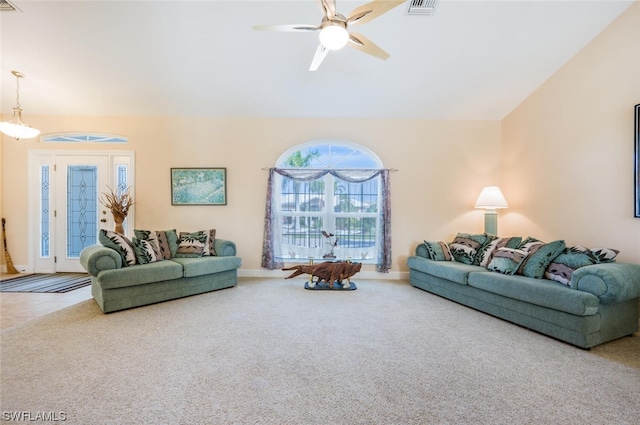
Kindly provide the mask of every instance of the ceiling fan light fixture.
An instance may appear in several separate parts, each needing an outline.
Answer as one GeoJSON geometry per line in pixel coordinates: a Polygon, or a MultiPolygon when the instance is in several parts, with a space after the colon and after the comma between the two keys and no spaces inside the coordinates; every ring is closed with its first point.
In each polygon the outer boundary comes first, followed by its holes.
{"type": "Polygon", "coordinates": [[[319,37],[321,44],[325,47],[330,50],[338,50],[344,47],[347,43],[349,39],[349,33],[343,25],[339,24],[332,23],[323,27],[320,32],[319,37]]]}
{"type": "Polygon", "coordinates": [[[20,78],[24,78],[24,75],[18,71],[12,71],[12,73],[16,78],[17,82],[16,95],[16,105],[13,109],[13,115],[10,121],[0,122],[0,131],[5,134],[18,140],[32,138],[40,134],[40,131],[29,126],[22,121],[22,110],[19,99],[19,82],[20,78]]]}

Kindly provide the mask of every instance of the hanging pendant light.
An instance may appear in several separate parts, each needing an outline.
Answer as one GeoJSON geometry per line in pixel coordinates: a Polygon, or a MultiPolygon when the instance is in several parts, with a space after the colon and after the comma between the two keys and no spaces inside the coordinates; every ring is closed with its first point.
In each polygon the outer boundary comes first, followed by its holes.
{"type": "Polygon", "coordinates": [[[20,78],[24,78],[24,76],[21,72],[13,70],[12,73],[16,78],[17,82],[16,97],[16,105],[13,109],[13,116],[10,121],[0,122],[0,131],[5,134],[16,139],[16,140],[32,138],[40,134],[40,131],[29,126],[22,121],[22,110],[19,98],[19,84],[20,78]]]}

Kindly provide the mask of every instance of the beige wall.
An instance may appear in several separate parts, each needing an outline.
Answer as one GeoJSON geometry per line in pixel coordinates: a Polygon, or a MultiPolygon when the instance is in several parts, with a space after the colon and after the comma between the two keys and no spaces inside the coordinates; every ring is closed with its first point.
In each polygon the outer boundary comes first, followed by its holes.
{"type": "MultiPolygon", "coordinates": [[[[192,230],[215,226],[220,237],[236,241],[246,274],[261,273],[260,261],[267,174],[262,168],[272,166],[284,151],[306,141],[328,138],[349,140],[369,148],[379,156],[386,167],[399,169],[391,178],[393,217],[393,263],[391,277],[406,270],[406,259],[423,239],[450,241],[457,231],[482,232],[483,212],[472,208],[483,185],[500,184],[511,207],[500,212],[500,235],[530,235],[546,240],[564,238],[567,242],[591,247],[604,246],[621,249],[619,260],[640,263],[640,219],[633,217],[633,105],[640,102],[640,6],[637,2],[501,122],[331,119],[191,118],[163,117],[92,117],[28,116],[28,123],[46,133],[70,131],[102,132],[126,135],[131,143],[112,147],[136,151],[136,228],[192,230]],[[225,166],[228,172],[228,206],[211,207],[170,206],[170,167],[225,166]]],[[[27,168],[27,149],[79,149],[78,145],[44,145],[35,141],[16,141],[3,136],[0,160],[2,165],[0,209],[9,222],[8,239],[14,265],[27,264],[27,168]]],[[[106,149],[82,145],[83,149],[106,149]]]]}
{"type": "Polygon", "coordinates": [[[640,263],[640,218],[633,218],[633,141],[634,105],[640,103],[640,3],[635,3],[605,30],[503,120],[503,189],[510,206],[501,216],[501,229],[510,234],[529,234],[545,240],[564,239],[569,243],[593,247],[605,246],[621,250],[618,260],[640,263]]]}
{"type": "MultiPolygon", "coordinates": [[[[329,138],[348,140],[371,149],[380,157],[386,167],[399,169],[391,177],[392,203],[393,263],[391,277],[397,277],[397,271],[406,271],[406,258],[413,253],[416,244],[425,239],[451,239],[457,231],[482,232],[482,212],[472,208],[482,186],[495,183],[499,176],[500,122],[327,119],[193,118],[159,117],[51,117],[29,116],[29,123],[46,134],[65,131],[92,131],[126,135],[130,141],[127,146],[117,145],[112,148],[134,150],[136,154],[136,228],[192,230],[215,226],[219,237],[234,240],[237,244],[245,273],[263,273],[260,267],[267,175],[263,168],[273,166],[281,154],[293,146],[311,140],[329,138]],[[228,206],[172,206],[170,200],[170,167],[226,166],[228,177],[228,206]]],[[[77,144],[44,145],[36,141],[17,141],[4,137],[3,142],[3,173],[5,180],[3,195],[5,213],[12,224],[8,239],[14,264],[27,264],[27,244],[22,236],[27,230],[27,171],[26,166],[28,149],[79,149],[77,144]]],[[[105,146],[92,147],[103,150],[105,146]]]]}

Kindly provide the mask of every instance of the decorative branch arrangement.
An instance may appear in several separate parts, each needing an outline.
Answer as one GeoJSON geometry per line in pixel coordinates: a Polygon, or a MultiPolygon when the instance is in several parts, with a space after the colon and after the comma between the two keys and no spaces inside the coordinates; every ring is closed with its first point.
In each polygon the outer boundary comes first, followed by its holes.
{"type": "Polygon", "coordinates": [[[337,247],[339,239],[335,236],[335,240],[331,241],[334,236],[334,234],[333,233],[329,233],[323,230],[322,229],[322,234],[326,239],[327,237],[327,242],[326,242],[331,248],[330,252],[323,255],[323,258],[336,258],[335,254],[334,253],[334,249],[337,247]]]}
{"type": "Polygon", "coordinates": [[[102,193],[101,196],[100,202],[111,211],[116,224],[115,229],[116,233],[124,234],[124,230],[123,223],[128,214],[130,208],[135,202],[130,192],[131,187],[127,187],[125,191],[118,195],[109,187],[109,193],[102,193]]]}

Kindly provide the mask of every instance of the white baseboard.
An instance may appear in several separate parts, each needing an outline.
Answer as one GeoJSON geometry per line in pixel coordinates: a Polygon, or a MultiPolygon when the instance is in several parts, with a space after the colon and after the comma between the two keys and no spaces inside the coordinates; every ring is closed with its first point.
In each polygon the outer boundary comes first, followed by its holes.
{"type": "MultiPolygon", "coordinates": [[[[259,269],[246,269],[240,268],[238,271],[238,276],[241,277],[270,278],[284,278],[292,273],[290,271],[259,269]]],[[[383,280],[409,280],[409,272],[397,272],[381,273],[373,271],[363,271],[356,274],[357,278],[383,280]]]]}

